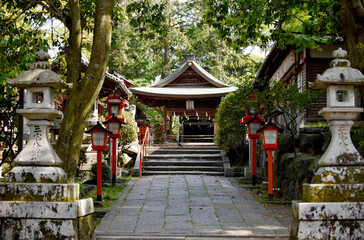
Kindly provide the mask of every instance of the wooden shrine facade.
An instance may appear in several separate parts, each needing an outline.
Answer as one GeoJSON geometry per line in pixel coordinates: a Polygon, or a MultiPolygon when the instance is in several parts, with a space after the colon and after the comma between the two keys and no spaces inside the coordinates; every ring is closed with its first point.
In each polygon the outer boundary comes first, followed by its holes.
{"type": "Polygon", "coordinates": [[[183,125],[182,132],[182,136],[189,135],[213,135],[214,131],[212,120],[215,116],[217,108],[220,102],[222,97],[237,89],[227,85],[218,80],[200,66],[198,64],[193,57],[188,57],[182,65],[173,73],[159,82],[149,87],[135,88],[131,88],[131,92],[135,95],[140,102],[150,107],[162,107],[164,110],[164,127],[165,141],[167,136],[167,129],[169,129],[169,135],[171,135],[172,124],[171,120],[173,116],[179,116],[180,120],[183,125]],[[170,120],[167,124],[168,117],[170,120]]]}

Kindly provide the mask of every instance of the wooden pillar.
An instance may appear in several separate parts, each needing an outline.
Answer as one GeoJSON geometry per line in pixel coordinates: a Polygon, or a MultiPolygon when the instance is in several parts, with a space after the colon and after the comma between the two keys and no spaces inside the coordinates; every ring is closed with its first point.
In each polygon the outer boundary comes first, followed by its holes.
{"type": "Polygon", "coordinates": [[[167,116],[166,105],[164,105],[164,132],[163,137],[164,143],[167,142],[167,116]]]}
{"type": "Polygon", "coordinates": [[[171,112],[169,115],[169,134],[170,138],[169,136],[169,141],[172,141],[173,137],[172,139],[172,134],[173,134],[172,130],[173,116],[171,112]]]}

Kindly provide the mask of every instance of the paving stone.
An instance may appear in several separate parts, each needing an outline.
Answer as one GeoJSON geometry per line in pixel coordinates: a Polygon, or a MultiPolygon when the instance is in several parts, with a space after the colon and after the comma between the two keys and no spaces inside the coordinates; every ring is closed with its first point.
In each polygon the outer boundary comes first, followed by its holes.
{"type": "Polygon", "coordinates": [[[198,205],[207,206],[211,206],[212,202],[211,204],[211,199],[208,197],[190,197],[190,205],[198,205]]]}
{"type": "Polygon", "coordinates": [[[244,230],[252,232],[250,228],[245,222],[237,223],[221,223],[220,221],[220,225],[222,230],[226,230],[237,231],[244,230]]]}
{"type": "Polygon", "coordinates": [[[97,227],[95,231],[96,239],[104,233],[110,236],[124,236],[125,238],[142,239],[167,239],[171,237],[185,239],[214,239],[217,235],[219,240],[230,237],[247,239],[260,239],[251,237],[255,235],[264,237],[288,236],[287,230],[253,198],[233,179],[220,177],[198,175],[172,176],[146,176],[129,182],[117,201],[113,205],[97,227]]]}
{"type": "Polygon", "coordinates": [[[189,212],[190,210],[188,205],[180,206],[180,208],[177,204],[177,206],[168,207],[166,210],[166,216],[170,216],[183,215],[189,214],[189,212]]]}
{"type": "Polygon", "coordinates": [[[126,216],[138,216],[141,210],[140,208],[136,208],[132,207],[134,208],[120,208],[118,214],[117,213],[118,218],[120,215],[121,217],[126,216]]]}
{"type": "Polygon", "coordinates": [[[220,225],[212,225],[196,226],[195,224],[194,229],[194,233],[197,234],[222,234],[223,232],[219,226],[220,225]]]}
{"type": "Polygon", "coordinates": [[[161,233],[163,229],[163,225],[153,224],[145,224],[139,225],[138,223],[136,230],[135,228],[135,233],[161,233]]]}
{"type": "Polygon", "coordinates": [[[192,220],[191,215],[187,214],[189,215],[184,215],[170,216],[166,216],[165,221],[168,223],[183,223],[188,222],[192,224],[192,220]]]}
{"type": "Polygon", "coordinates": [[[132,219],[128,218],[129,219],[122,218],[124,219],[118,218],[120,219],[115,219],[111,225],[110,226],[107,232],[127,232],[129,233],[134,231],[136,224],[136,219],[132,219]]]}

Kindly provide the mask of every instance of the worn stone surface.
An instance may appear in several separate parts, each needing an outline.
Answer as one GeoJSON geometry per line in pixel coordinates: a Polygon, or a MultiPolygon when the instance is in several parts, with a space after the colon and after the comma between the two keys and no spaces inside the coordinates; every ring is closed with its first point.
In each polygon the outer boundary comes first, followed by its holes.
{"type": "Polygon", "coordinates": [[[332,134],[331,141],[328,148],[324,154],[321,158],[319,162],[320,166],[357,165],[363,165],[364,161],[352,143],[350,135],[350,131],[351,127],[354,123],[353,121],[330,121],[329,124],[332,134]]]}
{"type": "Polygon", "coordinates": [[[262,236],[267,237],[288,237],[288,231],[273,217],[244,189],[232,179],[220,177],[197,175],[158,175],[156,176],[144,176],[140,178],[133,178],[122,192],[120,200],[112,206],[95,230],[96,239],[102,239],[115,236],[126,236],[143,239],[147,236],[157,239],[180,236],[205,237],[212,239],[216,236],[221,239],[225,236],[232,237],[262,236]]]}
{"type": "Polygon", "coordinates": [[[294,222],[292,226],[290,239],[346,239],[361,239],[364,235],[364,203],[352,203],[348,202],[344,203],[305,203],[297,201],[294,201],[292,205],[292,211],[294,222]]]}
{"type": "Polygon", "coordinates": [[[79,217],[89,215],[94,211],[92,199],[84,199],[73,202],[33,202],[11,201],[0,201],[0,218],[9,218],[50,219],[75,219],[79,217]]]}
{"type": "Polygon", "coordinates": [[[38,167],[30,166],[18,166],[14,168],[8,173],[8,180],[11,182],[17,182],[36,183],[34,182],[41,183],[62,183],[66,180],[66,175],[63,169],[59,167],[45,166],[47,167],[36,166],[38,167]]]}
{"type": "Polygon", "coordinates": [[[327,99],[328,107],[322,109],[318,112],[329,122],[329,126],[332,134],[331,141],[326,151],[318,163],[321,166],[315,175],[313,184],[304,184],[303,189],[303,202],[293,202],[292,208],[293,218],[290,239],[363,239],[364,233],[364,216],[363,212],[364,200],[364,184],[362,174],[364,161],[354,146],[351,140],[350,131],[354,123],[353,120],[364,110],[355,106],[354,85],[364,85],[364,76],[359,70],[351,68],[348,60],[344,59],[347,53],[340,48],[332,53],[336,59],[331,62],[331,68],[325,71],[322,75],[318,75],[315,84],[318,88],[327,88],[327,99]]]}
{"type": "Polygon", "coordinates": [[[303,196],[302,200],[305,202],[343,202],[347,201],[356,202],[364,202],[364,184],[303,184],[303,196]]]}
{"type": "Polygon", "coordinates": [[[292,201],[292,213],[295,218],[299,220],[355,220],[355,219],[364,221],[364,202],[324,202],[326,203],[320,202],[310,202],[292,201]]]}
{"type": "Polygon", "coordinates": [[[322,167],[318,169],[314,176],[312,183],[323,183],[340,184],[338,183],[347,184],[364,183],[364,166],[334,166],[332,167],[322,167]]]}
{"type": "Polygon", "coordinates": [[[35,183],[0,183],[0,200],[5,201],[43,201],[47,202],[52,201],[73,201],[79,199],[79,184],[57,184],[35,183]]]}
{"type": "Polygon", "coordinates": [[[25,88],[25,99],[24,108],[16,111],[28,119],[27,125],[30,129],[30,136],[27,144],[14,160],[16,165],[10,172],[8,176],[8,183],[0,184],[0,235],[0,239],[91,239],[93,226],[92,222],[93,202],[92,198],[79,200],[79,184],[57,184],[65,181],[66,175],[61,166],[62,162],[53,149],[48,139],[49,130],[52,125],[51,120],[61,115],[61,112],[55,109],[54,100],[54,89],[71,86],[63,81],[62,77],[50,70],[50,64],[46,62],[50,56],[44,52],[40,51],[35,54],[36,62],[31,65],[31,70],[21,73],[16,79],[8,80],[10,85],[25,88]]]}

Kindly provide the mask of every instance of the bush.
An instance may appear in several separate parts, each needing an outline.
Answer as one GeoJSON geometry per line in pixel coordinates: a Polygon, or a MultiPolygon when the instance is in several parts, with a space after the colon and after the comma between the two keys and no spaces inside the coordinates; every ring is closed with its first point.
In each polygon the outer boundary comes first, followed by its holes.
{"type": "Polygon", "coordinates": [[[122,117],[126,118],[127,124],[122,124],[121,129],[121,138],[119,139],[119,143],[122,148],[130,144],[135,140],[137,139],[136,124],[132,114],[129,112],[125,111],[122,113],[122,117]]]}
{"type": "MultiPolygon", "coordinates": [[[[102,183],[110,182],[111,180],[111,171],[108,165],[104,162],[102,162],[102,183]]],[[[92,173],[94,177],[93,179],[96,183],[97,173],[97,165],[96,163],[92,165],[91,170],[92,173]]]]}
{"type": "Polygon", "coordinates": [[[247,99],[251,92],[251,89],[248,83],[239,88],[239,90],[231,93],[224,97],[221,102],[218,108],[216,116],[214,120],[219,126],[216,131],[214,141],[218,144],[220,148],[227,152],[231,156],[235,156],[237,159],[231,159],[233,162],[234,160],[242,163],[245,152],[243,150],[246,143],[246,128],[240,123],[240,119],[245,116],[245,107],[247,103],[247,99]]]}

